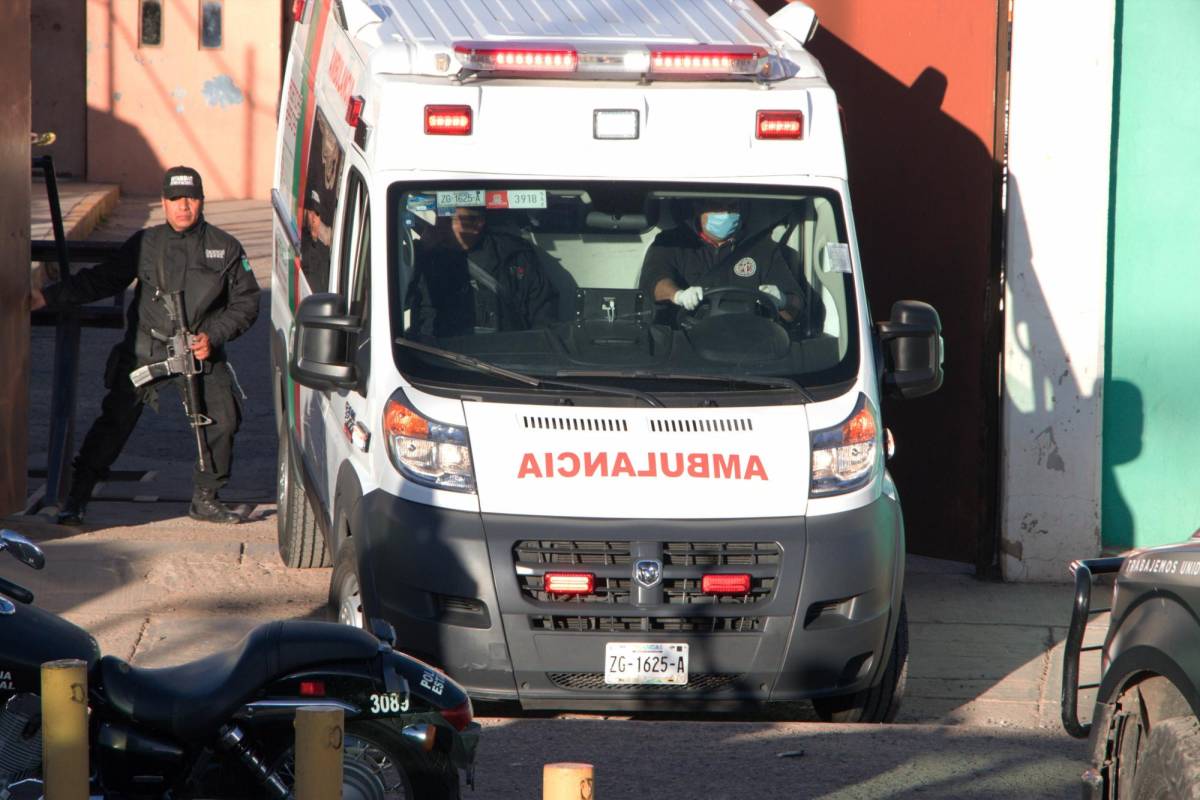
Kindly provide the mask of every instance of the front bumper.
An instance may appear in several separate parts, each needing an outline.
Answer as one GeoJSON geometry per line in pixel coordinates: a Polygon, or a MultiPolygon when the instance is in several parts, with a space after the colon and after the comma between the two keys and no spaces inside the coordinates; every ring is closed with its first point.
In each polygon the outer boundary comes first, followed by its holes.
{"type": "Polygon", "coordinates": [[[483,514],[437,509],[374,491],[359,504],[354,523],[365,614],[386,618],[397,628],[397,648],[441,666],[479,700],[517,700],[529,708],[641,710],[702,704],[708,710],[766,701],[786,701],[858,691],[877,681],[894,635],[903,584],[903,531],[898,504],[886,497],[857,510],[822,517],[743,520],[602,520],[483,514]],[[690,683],[675,687],[607,686],[603,683],[604,645],[614,641],[688,643],[690,683]],[[574,568],[629,576],[609,579],[610,585],[627,587],[596,602],[550,598],[529,590],[527,552],[541,548],[559,558],[562,547],[594,563],[574,568]],[[717,603],[697,591],[644,593],[633,584],[631,560],[648,558],[663,562],[663,584],[684,585],[704,571],[753,572],[764,589],[753,598],[717,603]],[[762,544],[751,557],[740,553],[750,543],[762,544]]]}

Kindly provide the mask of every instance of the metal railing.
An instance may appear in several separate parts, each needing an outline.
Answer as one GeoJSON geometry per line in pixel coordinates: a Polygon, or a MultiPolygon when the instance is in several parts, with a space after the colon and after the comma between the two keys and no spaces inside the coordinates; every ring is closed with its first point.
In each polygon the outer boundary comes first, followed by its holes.
{"type": "Polygon", "coordinates": [[[1065,730],[1072,736],[1078,738],[1088,738],[1092,724],[1080,722],[1078,712],[1078,696],[1082,690],[1099,688],[1100,682],[1080,685],[1080,659],[1082,653],[1102,651],[1103,644],[1084,647],[1083,641],[1088,623],[1092,616],[1110,611],[1109,607],[1091,608],[1091,598],[1094,576],[1099,575],[1117,573],[1124,561],[1124,556],[1074,561],[1070,568],[1075,578],[1074,602],[1063,657],[1062,702],[1062,720],[1065,730]]]}

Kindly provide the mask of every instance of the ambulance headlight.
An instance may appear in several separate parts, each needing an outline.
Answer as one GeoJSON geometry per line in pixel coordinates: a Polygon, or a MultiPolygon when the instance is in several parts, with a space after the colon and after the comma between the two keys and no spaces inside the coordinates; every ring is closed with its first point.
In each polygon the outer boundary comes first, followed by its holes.
{"type": "Polygon", "coordinates": [[[435,488],[474,493],[476,488],[471,453],[466,429],[434,421],[424,417],[405,403],[401,394],[389,400],[384,410],[383,425],[388,454],[394,466],[407,478],[417,483],[435,488]]]}
{"type": "Polygon", "coordinates": [[[810,497],[820,497],[846,493],[866,486],[881,469],[881,450],[878,419],[878,414],[873,404],[865,395],[861,395],[849,418],[837,426],[813,432],[811,436],[812,447],[810,497]]]}

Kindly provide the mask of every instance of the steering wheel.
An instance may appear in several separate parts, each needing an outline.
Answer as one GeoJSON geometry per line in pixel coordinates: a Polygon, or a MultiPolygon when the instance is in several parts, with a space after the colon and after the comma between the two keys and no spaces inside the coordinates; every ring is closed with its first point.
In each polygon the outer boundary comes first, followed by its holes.
{"type": "Polygon", "coordinates": [[[752,302],[757,307],[767,311],[766,317],[775,322],[781,322],[780,311],[772,297],[756,289],[737,287],[720,287],[710,290],[706,290],[694,313],[697,319],[707,318],[734,313],[747,313],[746,301],[752,302]],[[706,313],[698,313],[707,305],[706,313]]]}

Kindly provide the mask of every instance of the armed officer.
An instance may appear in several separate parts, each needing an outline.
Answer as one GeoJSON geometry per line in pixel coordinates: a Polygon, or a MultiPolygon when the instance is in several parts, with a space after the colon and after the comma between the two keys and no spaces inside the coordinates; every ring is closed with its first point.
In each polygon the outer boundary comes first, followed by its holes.
{"type": "Polygon", "coordinates": [[[212,422],[203,426],[206,470],[198,457],[193,475],[194,490],[189,511],[193,519],[235,525],[242,518],[218,500],[218,492],[230,479],[234,435],[242,420],[236,379],[225,357],[224,345],[250,328],[258,314],[259,288],[241,244],[232,236],[203,219],[203,187],[200,173],[189,167],[177,165],[164,174],[162,206],[167,222],[133,234],[112,258],[33,293],[32,309],[86,304],[121,292],[137,279],[133,299],[127,311],[126,334],[107,359],[104,380],[108,393],[102,402],[102,413],[88,432],[73,465],[72,483],[58,520],[62,524],[80,525],[96,482],[103,480],[130,436],[147,402],[157,410],[158,389],[171,382],[182,393],[181,378],[167,378],[135,388],[130,378],[130,371],[168,358],[164,338],[179,332],[169,314],[166,293],[182,291],[186,329],[195,334],[191,348],[204,369],[199,378],[203,412],[212,422]]]}

